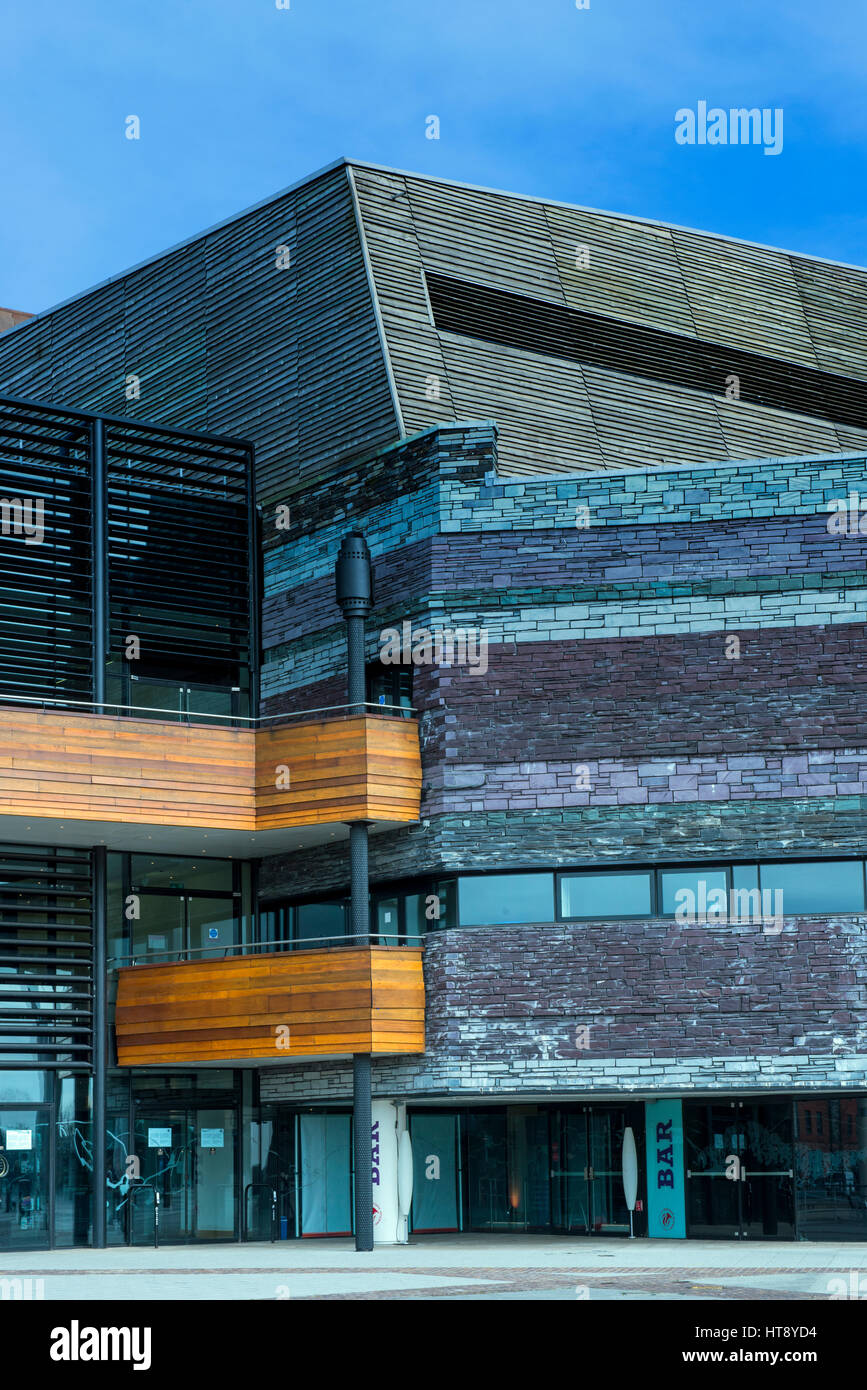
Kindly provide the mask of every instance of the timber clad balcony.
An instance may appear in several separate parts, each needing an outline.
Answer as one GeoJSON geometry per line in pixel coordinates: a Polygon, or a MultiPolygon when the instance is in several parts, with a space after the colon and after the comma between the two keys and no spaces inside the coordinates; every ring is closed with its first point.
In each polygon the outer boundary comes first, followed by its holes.
{"type": "Polygon", "coordinates": [[[246,1062],[286,1064],[296,1058],[347,1056],[357,1052],[384,1055],[424,1052],[424,991],[421,948],[366,946],[361,948],[342,947],[121,968],[118,972],[116,1027],[119,1066],[246,1062]]]}
{"type": "Polygon", "coordinates": [[[80,846],[104,843],[110,848],[251,857],[342,836],[346,822],[366,820],[376,829],[418,820],[421,784],[418,732],[415,720],[364,715],[306,719],[251,729],[29,708],[0,707],[0,840],[80,846]]]}

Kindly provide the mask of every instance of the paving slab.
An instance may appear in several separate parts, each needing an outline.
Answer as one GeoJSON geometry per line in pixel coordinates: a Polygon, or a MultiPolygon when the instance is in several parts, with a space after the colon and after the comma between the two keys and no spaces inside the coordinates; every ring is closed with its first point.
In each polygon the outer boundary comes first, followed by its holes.
{"type": "Polygon", "coordinates": [[[841,1288],[867,1291],[867,1243],[666,1241],[471,1234],[416,1238],[403,1246],[384,1246],[359,1254],[350,1239],[244,1244],[221,1244],[30,1252],[5,1256],[0,1280],[35,1280],[45,1300],[116,1299],[127,1301],[191,1299],[271,1300],[290,1299],[332,1300],[392,1298],[608,1300],[646,1298],[737,1301],[752,1298],[786,1301],[828,1299],[841,1288]]]}

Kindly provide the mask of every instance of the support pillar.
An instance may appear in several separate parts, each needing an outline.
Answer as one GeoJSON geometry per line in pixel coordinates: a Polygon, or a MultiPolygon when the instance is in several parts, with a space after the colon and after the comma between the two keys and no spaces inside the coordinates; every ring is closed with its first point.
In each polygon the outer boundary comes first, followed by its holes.
{"type": "MultiPolygon", "coordinates": [[[[343,538],[335,568],[336,598],[347,625],[348,714],[364,715],[366,706],[365,651],[365,623],[373,603],[372,570],[369,549],[362,534],[354,531],[343,538]]],[[[372,1057],[368,1054],[355,1054],[353,1060],[353,1101],[356,1252],[368,1252],[373,1250],[373,1179],[371,1101],[372,1093],[372,1057]]],[[[368,825],[364,821],[349,824],[351,901],[351,937],[355,945],[368,945],[370,940],[368,855],[368,825]]]]}
{"type": "Polygon", "coordinates": [[[107,1052],[107,970],[106,927],[107,851],[101,846],[92,850],[93,899],[92,904],[93,936],[93,1008],[92,1022],[93,1058],[92,1142],[93,1164],[93,1247],[99,1250],[106,1247],[106,1112],[107,1052]]]}

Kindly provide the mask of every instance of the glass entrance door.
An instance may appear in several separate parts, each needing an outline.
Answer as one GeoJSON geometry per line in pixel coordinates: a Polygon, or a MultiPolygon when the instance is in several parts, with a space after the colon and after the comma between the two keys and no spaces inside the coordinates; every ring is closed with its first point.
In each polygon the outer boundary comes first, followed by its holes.
{"type": "Polygon", "coordinates": [[[158,1110],[149,1106],[141,1110],[136,1119],[134,1151],[140,1158],[140,1181],[134,1184],[130,1194],[132,1244],[153,1243],[155,1197],[159,1196],[159,1237],[161,1242],[234,1239],[238,1237],[237,1134],[235,1109],[194,1107],[158,1110]]]}
{"type": "Polygon", "coordinates": [[[743,1237],[755,1239],[793,1239],[795,1234],[793,1129],[791,1102],[745,1106],[746,1122],[742,1129],[745,1141],[741,1158],[741,1221],[743,1237]]]}
{"type": "Polygon", "coordinates": [[[0,1250],[48,1249],[50,1245],[50,1133],[51,1113],[49,1107],[1,1107],[0,1112],[0,1250]]]}
{"type": "Polygon", "coordinates": [[[506,1230],[544,1229],[550,1226],[549,1113],[543,1106],[514,1106],[504,1110],[482,1110],[468,1113],[465,1126],[468,1224],[473,1229],[506,1230]]]}
{"type": "Polygon", "coordinates": [[[195,1171],[195,1135],[188,1110],[143,1111],[136,1116],[134,1151],[140,1162],[140,1181],[133,1184],[130,1194],[130,1227],[132,1244],[152,1244],[154,1237],[154,1211],[157,1198],[159,1202],[159,1241],[182,1241],[194,1238],[196,1225],[194,1175],[195,1171]]]}
{"type": "Polygon", "coordinates": [[[625,1130],[630,1124],[639,1139],[641,1131],[635,1124],[635,1118],[626,1107],[583,1107],[579,1110],[558,1112],[552,1128],[551,1172],[555,1224],[562,1230],[604,1235],[629,1234],[629,1215],[623,1186],[622,1165],[622,1149],[625,1130]]]}
{"type": "Polygon", "coordinates": [[[689,1236],[702,1238],[763,1239],[790,1239],[795,1236],[792,1114],[790,1104],[743,1101],[726,1104],[689,1104],[684,1107],[687,1177],[687,1220],[689,1236]]]}

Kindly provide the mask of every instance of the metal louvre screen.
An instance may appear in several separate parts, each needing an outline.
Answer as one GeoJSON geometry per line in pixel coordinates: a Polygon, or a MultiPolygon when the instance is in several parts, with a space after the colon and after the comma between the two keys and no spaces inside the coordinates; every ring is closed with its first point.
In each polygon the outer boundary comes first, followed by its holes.
{"type": "Polygon", "coordinates": [[[740,399],[769,408],[862,429],[867,425],[867,381],[826,372],[765,355],[607,317],[427,271],[426,280],[436,329],[700,392],[724,395],[728,376],[738,377],[740,399]]]}
{"type": "Polygon", "coordinates": [[[245,442],[0,397],[0,700],[107,703],[110,712],[167,708],[185,718],[193,711],[225,718],[251,713],[251,664],[256,658],[252,450],[245,442]],[[96,518],[94,499],[105,499],[96,518]]]}
{"type": "Polygon", "coordinates": [[[0,1065],[45,1067],[74,1065],[89,1066],[92,1059],[92,960],[93,938],[90,854],[85,850],[0,845],[0,1065]]]}
{"type": "Polygon", "coordinates": [[[124,429],[115,423],[106,432],[108,515],[109,649],[112,658],[123,657],[131,637],[138,638],[140,653],[130,668],[145,679],[189,681],[203,686],[242,687],[249,659],[250,603],[248,508],[247,503],[248,457],[240,447],[210,445],[196,438],[124,429]]]}
{"type": "Polygon", "coordinates": [[[92,573],[90,423],[72,415],[0,400],[0,507],[3,519],[0,540],[0,701],[6,694],[90,700],[93,680],[91,615],[92,573]]]}

